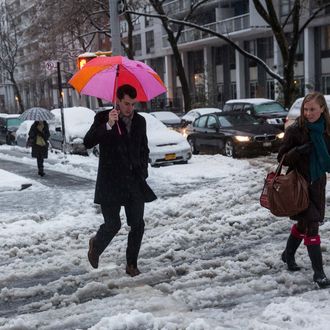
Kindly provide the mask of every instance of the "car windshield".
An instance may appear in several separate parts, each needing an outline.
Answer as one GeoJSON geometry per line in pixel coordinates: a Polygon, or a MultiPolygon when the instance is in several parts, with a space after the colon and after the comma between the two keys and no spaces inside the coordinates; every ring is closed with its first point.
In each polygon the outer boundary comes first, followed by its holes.
{"type": "Polygon", "coordinates": [[[285,110],[283,106],[279,103],[275,102],[268,102],[270,103],[265,103],[257,105],[254,106],[256,113],[270,113],[281,112],[285,112],[285,110]]]}
{"type": "Polygon", "coordinates": [[[19,118],[11,118],[7,120],[7,126],[10,127],[18,127],[20,125],[21,121],[19,118]]]}
{"type": "Polygon", "coordinates": [[[247,125],[251,125],[251,124],[255,125],[259,124],[259,122],[251,116],[247,114],[241,113],[243,114],[233,115],[226,115],[218,116],[218,117],[221,127],[229,127],[247,125]]]}

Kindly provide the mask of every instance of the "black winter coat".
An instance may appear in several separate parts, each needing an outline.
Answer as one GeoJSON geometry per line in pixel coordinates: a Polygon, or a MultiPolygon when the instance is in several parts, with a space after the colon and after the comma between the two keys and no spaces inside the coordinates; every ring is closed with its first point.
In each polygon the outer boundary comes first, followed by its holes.
{"type": "Polygon", "coordinates": [[[120,136],[116,123],[110,131],[106,129],[109,111],[104,111],[97,114],[91,127],[84,137],[84,144],[87,148],[91,148],[99,144],[100,153],[97,179],[96,184],[94,202],[98,204],[110,204],[114,203],[123,205],[127,199],[132,178],[139,183],[144,200],[147,202],[157,199],[155,195],[147,184],[146,179],[148,175],[148,162],[149,152],[146,131],[146,123],[144,118],[136,112],[133,116],[130,134],[127,133],[126,126],[121,119],[118,122],[121,132],[120,136]]]}
{"type": "MultiPolygon", "coordinates": [[[[282,164],[288,167],[288,172],[295,168],[309,183],[309,193],[310,203],[308,209],[290,218],[293,220],[299,220],[307,222],[319,222],[324,220],[325,208],[325,188],[327,180],[326,175],[323,176],[313,183],[310,183],[309,162],[310,154],[299,154],[295,149],[296,146],[300,146],[310,141],[310,138],[308,132],[299,127],[298,120],[286,129],[284,139],[281,147],[280,147],[277,159],[280,161],[285,153],[286,155],[282,164]]],[[[324,137],[329,152],[330,154],[330,138],[325,132],[324,137]]]]}
{"type": "Polygon", "coordinates": [[[37,128],[38,123],[36,120],[32,125],[29,132],[28,137],[28,144],[32,146],[32,157],[35,158],[48,158],[48,140],[50,136],[50,134],[48,124],[45,120],[44,123],[44,127],[41,133],[37,128]],[[38,135],[42,137],[45,140],[46,144],[45,146],[40,146],[36,144],[37,137],[38,135]]]}

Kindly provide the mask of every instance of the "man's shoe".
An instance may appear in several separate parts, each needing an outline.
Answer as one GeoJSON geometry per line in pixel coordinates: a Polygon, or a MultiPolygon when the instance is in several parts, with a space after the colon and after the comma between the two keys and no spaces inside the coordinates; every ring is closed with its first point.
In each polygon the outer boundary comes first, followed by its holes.
{"type": "Polygon", "coordinates": [[[328,288],[330,287],[330,280],[324,275],[326,274],[322,274],[318,275],[314,275],[313,278],[314,282],[317,283],[317,284],[321,289],[328,288]]]}
{"type": "Polygon", "coordinates": [[[45,174],[43,171],[39,171],[38,174],[43,177],[45,174]]]}
{"type": "Polygon", "coordinates": [[[98,268],[99,259],[99,255],[95,252],[94,247],[94,237],[89,240],[89,244],[88,259],[92,267],[96,269],[98,268]]]}
{"type": "Polygon", "coordinates": [[[134,277],[140,274],[141,273],[138,268],[133,266],[134,265],[126,265],[126,274],[131,275],[129,276],[134,277]]]}

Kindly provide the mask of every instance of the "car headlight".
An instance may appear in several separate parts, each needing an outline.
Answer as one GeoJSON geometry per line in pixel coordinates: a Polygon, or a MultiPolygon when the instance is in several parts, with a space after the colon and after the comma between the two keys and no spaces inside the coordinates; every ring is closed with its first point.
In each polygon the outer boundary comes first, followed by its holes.
{"type": "Polygon", "coordinates": [[[282,132],[278,134],[275,136],[279,139],[283,139],[284,135],[284,132],[282,132]]]}
{"type": "Polygon", "coordinates": [[[235,136],[235,139],[240,142],[246,142],[250,141],[250,137],[246,136],[235,136]]]}

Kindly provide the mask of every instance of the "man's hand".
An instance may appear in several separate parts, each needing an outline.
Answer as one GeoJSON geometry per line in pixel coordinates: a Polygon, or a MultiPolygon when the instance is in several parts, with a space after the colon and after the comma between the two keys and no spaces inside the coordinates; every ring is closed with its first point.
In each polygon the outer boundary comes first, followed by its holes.
{"type": "Polygon", "coordinates": [[[116,120],[117,122],[119,118],[118,115],[118,111],[114,109],[109,112],[109,117],[108,122],[111,127],[115,124],[116,120]]]}

